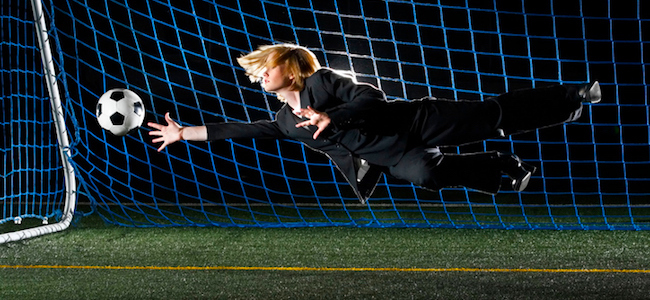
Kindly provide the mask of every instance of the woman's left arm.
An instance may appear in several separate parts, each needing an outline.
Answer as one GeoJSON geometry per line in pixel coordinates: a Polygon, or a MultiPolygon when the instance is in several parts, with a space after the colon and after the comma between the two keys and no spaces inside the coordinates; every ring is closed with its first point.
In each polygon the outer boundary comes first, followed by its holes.
{"type": "Polygon", "coordinates": [[[311,107],[301,109],[296,115],[310,119],[299,123],[295,127],[314,126],[318,128],[312,137],[315,139],[329,126],[342,130],[361,127],[369,121],[378,118],[378,112],[381,112],[387,103],[384,93],[372,85],[365,83],[359,83],[351,77],[346,76],[329,69],[323,69],[319,75],[320,80],[318,84],[319,89],[325,94],[330,95],[333,101],[340,103],[324,111],[319,111],[311,107]]]}
{"type": "Polygon", "coordinates": [[[387,103],[385,95],[381,90],[367,83],[359,83],[351,77],[346,76],[332,71],[323,75],[323,87],[335,97],[344,102],[325,111],[331,121],[331,125],[339,129],[357,128],[364,125],[369,118],[376,118],[377,113],[383,110],[387,103]]]}

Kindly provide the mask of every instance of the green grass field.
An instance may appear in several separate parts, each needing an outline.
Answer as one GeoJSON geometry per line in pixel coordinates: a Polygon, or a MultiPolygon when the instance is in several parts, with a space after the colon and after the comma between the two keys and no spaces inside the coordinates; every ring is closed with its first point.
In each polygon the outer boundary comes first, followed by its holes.
{"type": "MultiPolygon", "coordinates": [[[[105,225],[96,215],[82,219],[77,226],[63,232],[0,246],[0,299],[347,299],[649,299],[650,292],[650,231],[536,231],[424,229],[316,228],[281,229],[197,228],[128,228],[105,225]]],[[[11,225],[5,223],[0,229],[7,231],[11,225]]]]}

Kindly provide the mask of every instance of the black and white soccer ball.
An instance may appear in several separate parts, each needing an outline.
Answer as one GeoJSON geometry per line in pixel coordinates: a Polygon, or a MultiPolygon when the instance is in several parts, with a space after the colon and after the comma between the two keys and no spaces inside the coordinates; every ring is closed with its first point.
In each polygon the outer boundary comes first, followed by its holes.
{"type": "Polygon", "coordinates": [[[145,110],[144,105],[140,97],[135,93],[127,89],[117,88],[108,91],[101,96],[96,107],[96,115],[99,125],[104,129],[109,131],[116,136],[123,136],[142,125],[145,115],[145,110]]]}

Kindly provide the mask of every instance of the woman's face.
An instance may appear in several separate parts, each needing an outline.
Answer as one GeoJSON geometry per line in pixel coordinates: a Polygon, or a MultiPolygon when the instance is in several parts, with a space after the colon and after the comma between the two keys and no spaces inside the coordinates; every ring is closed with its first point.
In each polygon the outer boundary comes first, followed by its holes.
{"type": "Polygon", "coordinates": [[[285,68],[284,64],[279,64],[274,67],[266,69],[263,74],[262,83],[262,87],[268,92],[273,92],[277,93],[287,89],[292,83],[292,76],[288,76],[285,72],[285,68]]]}

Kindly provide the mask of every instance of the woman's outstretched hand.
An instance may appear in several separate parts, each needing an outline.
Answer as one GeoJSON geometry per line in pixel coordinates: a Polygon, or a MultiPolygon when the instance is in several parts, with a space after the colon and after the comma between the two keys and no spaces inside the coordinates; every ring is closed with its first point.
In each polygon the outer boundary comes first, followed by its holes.
{"type": "Polygon", "coordinates": [[[302,117],[310,118],[310,120],[298,123],[295,127],[303,127],[312,125],[317,126],[318,129],[316,131],[313,135],[313,139],[317,139],[321,132],[326,129],[329,125],[331,121],[327,113],[318,111],[309,106],[305,109],[299,109],[301,110],[295,114],[302,117]]]}
{"type": "Polygon", "coordinates": [[[158,138],[152,139],[152,143],[158,143],[162,142],[162,145],[158,148],[158,152],[162,151],[165,147],[169,145],[182,139],[182,134],[183,128],[178,123],[171,119],[168,111],[165,115],[165,120],[168,124],[167,126],[151,122],[148,122],[148,126],[157,130],[153,131],[149,131],[149,135],[154,136],[159,136],[158,138]]]}

